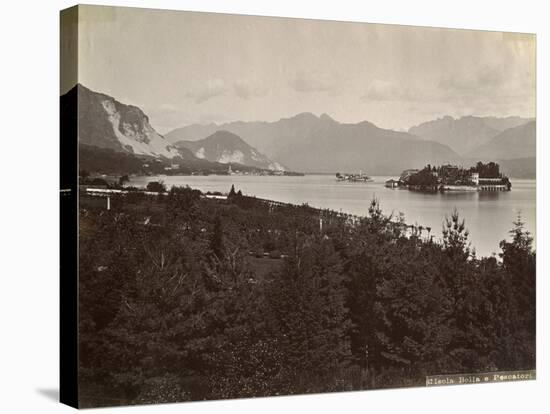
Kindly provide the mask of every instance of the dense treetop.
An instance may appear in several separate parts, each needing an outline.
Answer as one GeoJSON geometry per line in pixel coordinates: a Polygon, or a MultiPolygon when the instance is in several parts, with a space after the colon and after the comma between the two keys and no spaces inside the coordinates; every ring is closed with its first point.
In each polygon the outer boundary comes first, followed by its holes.
{"type": "Polygon", "coordinates": [[[469,244],[467,226],[455,211],[446,222],[440,243],[428,228],[407,225],[402,216],[387,217],[374,199],[362,219],[302,206],[273,205],[241,195],[233,188],[227,201],[204,199],[199,191],[175,187],[165,196],[149,196],[139,193],[113,197],[110,211],[105,211],[102,199],[81,197],[80,226],[80,381],[85,404],[108,405],[351,390],[423,384],[427,375],[535,368],[535,255],[530,237],[519,218],[513,225],[510,240],[502,241],[500,257],[477,257],[469,244]]]}

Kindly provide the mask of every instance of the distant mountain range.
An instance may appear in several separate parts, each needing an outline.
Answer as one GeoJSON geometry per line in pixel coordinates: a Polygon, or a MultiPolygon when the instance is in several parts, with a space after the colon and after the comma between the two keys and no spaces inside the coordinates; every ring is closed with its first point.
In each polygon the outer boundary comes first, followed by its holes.
{"type": "Polygon", "coordinates": [[[503,173],[510,177],[516,178],[520,178],[533,179],[536,177],[536,157],[528,157],[526,158],[508,159],[502,160],[498,159],[496,160],[499,164],[503,173]]]}
{"type": "Polygon", "coordinates": [[[533,118],[511,117],[500,118],[494,117],[479,117],[469,116],[456,119],[448,116],[408,129],[410,133],[417,135],[423,139],[432,140],[446,144],[463,156],[462,165],[471,165],[478,161],[495,161],[499,163],[503,172],[509,176],[517,178],[534,178],[536,174],[536,122],[533,118]]]}
{"type": "Polygon", "coordinates": [[[520,126],[533,121],[533,119],[517,117],[507,117],[503,118],[467,116],[459,118],[454,118],[449,116],[423,123],[417,126],[411,127],[408,132],[412,134],[427,140],[435,141],[448,146],[462,156],[470,156],[476,149],[490,141],[502,132],[508,129],[520,126]]]}
{"type": "Polygon", "coordinates": [[[292,117],[273,122],[234,122],[222,124],[192,125],[177,129],[166,134],[166,139],[173,143],[183,140],[188,141],[201,140],[217,131],[223,130],[232,132],[273,160],[279,162],[292,170],[308,172],[352,172],[362,170],[371,174],[398,174],[404,169],[422,166],[428,163],[460,162],[461,157],[447,146],[436,142],[423,140],[411,134],[378,128],[372,123],[365,121],[356,124],[340,123],[325,114],[318,117],[310,113],[302,113],[292,117]]]}
{"type": "Polygon", "coordinates": [[[324,114],[320,116],[305,113],[271,122],[233,122],[222,124],[195,124],[176,129],[163,136],[152,127],[146,114],[138,107],[121,103],[111,96],[93,91],[79,84],[61,98],[63,111],[76,110],[75,106],[66,103],[78,101],[78,124],[81,149],[81,164],[94,169],[124,171],[124,166],[129,166],[133,172],[147,160],[155,160],[166,165],[178,164],[187,171],[226,172],[228,164],[241,169],[249,168],[309,172],[364,172],[371,175],[395,175],[408,168],[419,168],[427,164],[454,163],[468,165],[479,160],[500,162],[505,172],[512,176],[534,176],[536,122],[531,119],[516,117],[501,118],[472,116],[460,118],[445,117],[413,127],[407,133],[380,128],[367,121],[356,123],[341,123],[324,114]]]}
{"type": "Polygon", "coordinates": [[[228,131],[220,130],[205,138],[197,141],[179,141],[174,144],[177,148],[190,150],[198,158],[226,164],[231,163],[236,163],[264,169],[283,171],[286,169],[280,164],[273,161],[266,156],[255,149],[238,136],[228,131]]]}
{"type": "Polygon", "coordinates": [[[534,178],[536,175],[536,121],[530,121],[525,124],[510,128],[503,131],[491,139],[486,143],[468,152],[465,156],[465,160],[495,160],[500,164],[502,171],[510,177],[521,178],[534,178]]]}
{"type": "Polygon", "coordinates": [[[504,160],[511,159],[534,157],[536,156],[536,121],[531,121],[524,124],[504,130],[488,141],[465,154],[465,157],[485,159],[491,158],[504,160]]]}

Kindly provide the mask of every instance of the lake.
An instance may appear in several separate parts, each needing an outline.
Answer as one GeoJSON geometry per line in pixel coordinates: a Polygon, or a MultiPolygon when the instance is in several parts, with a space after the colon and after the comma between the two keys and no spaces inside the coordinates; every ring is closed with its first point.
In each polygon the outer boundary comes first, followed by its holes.
{"type": "Polygon", "coordinates": [[[366,215],[370,201],[376,196],[384,213],[404,213],[407,223],[429,226],[436,237],[441,237],[442,222],[455,208],[466,221],[466,225],[470,232],[470,240],[478,255],[487,256],[500,251],[498,244],[501,240],[509,237],[508,232],[520,212],[526,227],[534,237],[536,226],[536,210],[535,206],[536,190],[535,180],[512,179],[512,192],[465,192],[428,194],[399,189],[391,189],[384,187],[385,181],[391,177],[373,176],[374,182],[366,183],[336,182],[334,175],[278,176],[243,176],[239,175],[225,176],[210,175],[212,176],[178,176],[132,177],[128,185],[141,187],[146,186],[147,182],[161,180],[169,187],[174,185],[181,186],[187,185],[205,192],[212,191],[228,192],[232,184],[244,194],[296,204],[307,203],[313,207],[326,208],[358,215],[366,215]]]}

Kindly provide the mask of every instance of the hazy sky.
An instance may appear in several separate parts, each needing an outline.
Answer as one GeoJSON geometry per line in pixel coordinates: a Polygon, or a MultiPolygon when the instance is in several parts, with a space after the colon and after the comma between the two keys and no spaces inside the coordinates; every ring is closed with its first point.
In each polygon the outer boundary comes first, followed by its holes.
{"type": "Polygon", "coordinates": [[[106,93],[125,103],[138,105],[149,115],[152,125],[161,133],[191,123],[222,122],[234,120],[275,120],[302,112],[325,113],[342,122],[370,121],[381,127],[401,129],[444,115],[535,116],[535,36],[524,34],[292,19],[93,6],[81,6],[79,36],[79,82],[94,90],[106,93]]]}

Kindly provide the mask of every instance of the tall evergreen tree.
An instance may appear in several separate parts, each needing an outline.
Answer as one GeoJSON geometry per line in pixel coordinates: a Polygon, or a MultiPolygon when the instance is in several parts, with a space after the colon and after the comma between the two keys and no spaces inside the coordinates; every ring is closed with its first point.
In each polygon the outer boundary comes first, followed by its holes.
{"type": "Polygon", "coordinates": [[[344,302],[345,298],[341,262],[329,240],[324,240],[311,246],[301,246],[298,255],[288,259],[280,272],[275,273],[270,281],[266,294],[278,349],[281,353],[281,371],[278,379],[281,392],[292,393],[329,391],[337,389],[338,385],[335,381],[335,374],[348,366],[350,359],[349,341],[347,337],[349,322],[344,302]]]}
{"type": "Polygon", "coordinates": [[[214,223],[212,235],[210,241],[210,249],[212,253],[216,258],[221,260],[225,252],[224,239],[222,223],[220,216],[216,216],[214,223]]]}
{"type": "Polygon", "coordinates": [[[504,268],[510,281],[511,293],[509,300],[514,307],[515,315],[510,321],[512,328],[515,344],[517,369],[533,366],[535,361],[536,308],[536,255],[532,248],[533,240],[529,232],[525,230],[525,226],[520,214],[509,234],[513,237],[511,242],[503,241],[499,244],[502,250],[501,256],[504,268]]]}

